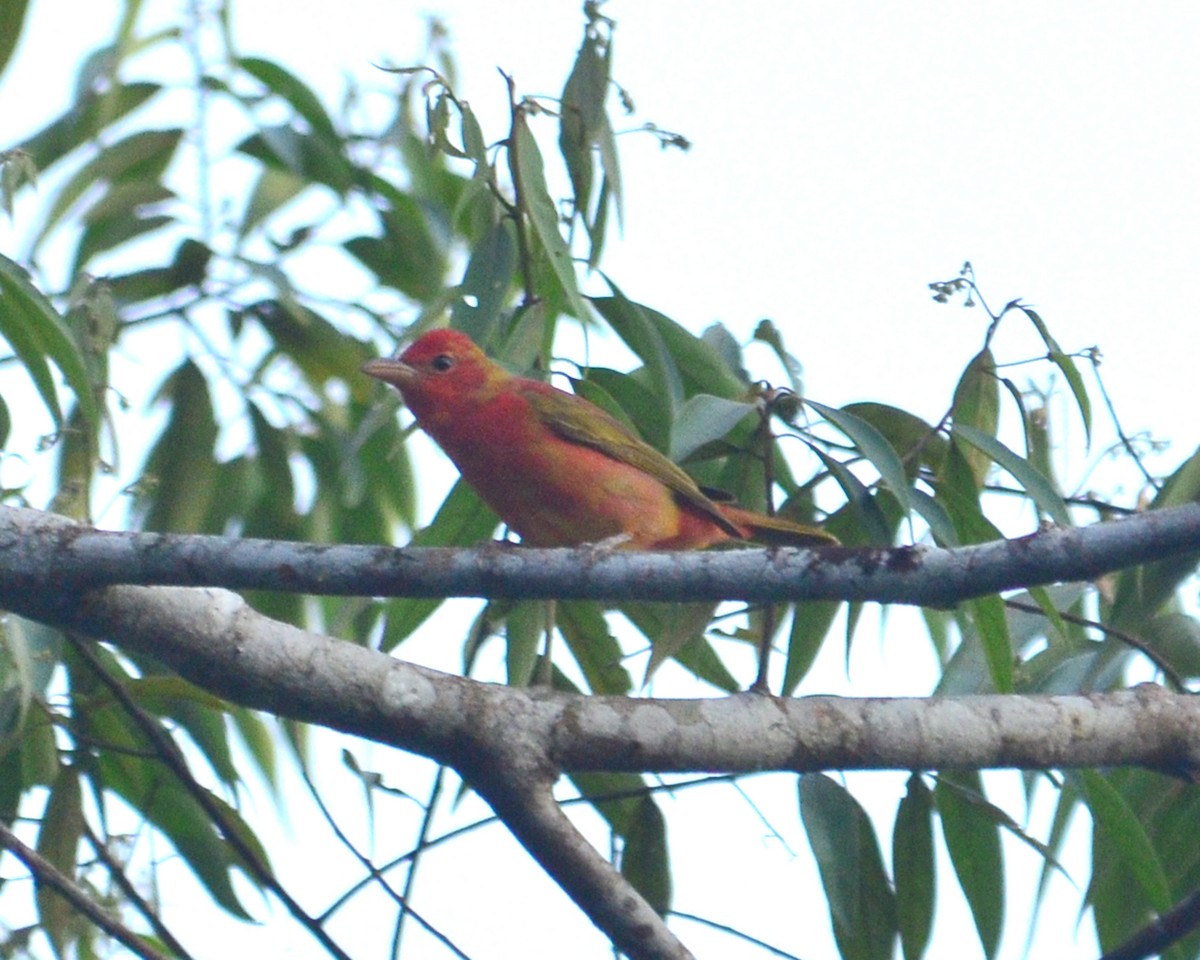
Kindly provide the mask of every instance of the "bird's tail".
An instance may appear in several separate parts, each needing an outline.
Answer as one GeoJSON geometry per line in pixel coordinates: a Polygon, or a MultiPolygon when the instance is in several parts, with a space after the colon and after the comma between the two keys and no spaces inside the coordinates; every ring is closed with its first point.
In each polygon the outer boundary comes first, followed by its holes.
{"type": "Polygon", "coordinates": [[[803,547],[835,545],[839,543],[835,536],[819,528],[778,517],[761,514],[728,504],[719,503],[718,508],[722,514],[742,531],[745,539],[767,546],[792,546],[803,547]]]}

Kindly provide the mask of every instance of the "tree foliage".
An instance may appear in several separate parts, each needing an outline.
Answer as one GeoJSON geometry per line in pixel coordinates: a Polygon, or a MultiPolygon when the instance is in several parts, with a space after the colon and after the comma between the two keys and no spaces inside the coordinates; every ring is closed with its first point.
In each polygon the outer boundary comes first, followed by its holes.
{"type": "MultiPolygon", "coordinates": [[[[969,268],[932,288],[936,300],[978,303],[985,328],[936,424],[874,397],[836,408],[804,397],[786,329],[764,320],[753,337],[773,349],[791,382],[773,387],[748,370],[741,343],[720,323],[696,334],[598,272],[624,197],[613,113],[633,106],[612,75],[612,22],[591,2],[584,5],[582,42],[559,98],[524,96],[510,78],[508,127],[486,131],[459,89],[442,30],[432,27],[426,66],[378,69],[336,108],[278,60],[237,54],[227,11],[147,36],[131,2],[112,42],[81,64],[70,109],[4,153],[0,191],[25,243],[0,255],[0,332],[12,353],[0,384],[0,433],[7,457],[53,463],[53,476],[3,491],[9,503],[34,503],[87,523],[118,494],[128,530],[329,543],[467,547],[495,534],[499,523],[468,487],[455,485],[428,525],[417,530],[419,480],[393,400],[357,371],[365,360],[434,325],[450,322],[511,367],[540,378],[567,369],[573,389],[626,421],[700,480],[754,507],[823,523],[849,547],[886,549],[903,542],[959,548],[998,539],[1015,524],[1069,526],[1190,503],[1200,498],[1200,452],[1166,477],[1151,476],[1129,438],[1113,452],[1144,470],[1144,502],[1118,502],[1059,479],[1054,442],[1072,417],[1090,442],[1097,421],[1095,353],[1061,346],[1038,311],[1016,300],[992,311],[969,268]],[[562,328],[612,333],[638,360],[633,371],[565,364],[554,350],[562,328]],[[998,329],[1030,324],[1042,348],[1027,386],[995,351],[998,329]],[[167,79],[142,65],[150,52],[181,53],[198,31],[221,42],[187,79],[167,79]],[[1052,382],[1068,404],[1052,404],[1042,386],[1052,382]],[[182,123],[181,97],[198,109],[182,123]]],[[[11,614],[0,638],[0,820],[33,839],[29,856],[6,844],[38,878],[37,926],[7,931],[7,952],[105,952],[95,920],[49,881],[51,867],[142,937],[138,950],[185,956],[108,826],[118,800],[179,855],[220,910],[250,919],[233,875],[274,896],[335,956],[339,948],[296,904],[235,800],[251,772],[276,781],[281,745],[300,746],[305,731],[217,697],[116,636],[105,645],[11,614]]],[[[1103,947],[1113,948],[1200,889],[1200,848],[1178,839],[1200,833],[1196,787],[1166,772],[1127,768],[1028,773],[1028,791],[1052,791],[1058,807],[1049,836],[1035,837],[991,801],[977,771],[913,772],[890,835],[834,777],[801,773],[797,806],[818,867],[838,948],[845,957],[923,956],[939,891],[960,885],[987,957],[997,952],[1007,896],[1000,836],[1015,833],[1044,857],[1043,888],[1074,813],[1086,810],[1094,826],[1092,873],[1084,891],[1103,947]],[[956,875],[934,876],[936,822],[956,875]]],[[[1091,582],[1031,589],[922,611],[943,672],[938,694],[1073,694],[1120,690],[1137,661],[1180,690],[1200,676],[1200,627],[1180,595],[1200,548],[1091,582]]],[[[599,695],[634,696],[659,665],[671,660],[717,692],[744,688],[736,649],[778,630],[783,697],[796,693],[823,645],[852,638],[864,605],[829,600],[753,608],[737,618],[713,604],[559,602],[554,686],[599,695]]],[[[654,781],[638,772],[572,772],[571,784],[608,826],[619,871],[662,916],[672,915],[670,832],[654,781]]],[[[255,590],[252,605],[268,617],[404,657],[404,642],[441,607],[437,598],[320,596],[255,590]]],[[[472,675],[489,639],[503,638],[508,683],[527,685],[535,673],[544,620],[540,601],[490,599],[462,637],[463,670],[472,675]]],[[[0,70],[11,53],[26,4],[0,2],[0,70]]],[[[1174,945],[1171,956],[1197,956],[1200,933],[1174,945]]],[[[685,139],[647,124],[645,135],[685,148],[685,139]]],[[[364,771],[367,792],[385,788],[364,771]]]]}

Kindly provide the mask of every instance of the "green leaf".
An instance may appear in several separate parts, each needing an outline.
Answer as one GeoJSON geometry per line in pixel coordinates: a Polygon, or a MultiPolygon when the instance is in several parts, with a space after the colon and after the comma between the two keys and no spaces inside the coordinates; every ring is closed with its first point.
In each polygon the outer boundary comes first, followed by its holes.
{"type": "Polygon", "coordinates": [[[547,601],[519,601],[508,612],[505,618],[505,627],[507,683],[511,686],[527,686],[532,681],[540,647],[543,641],[548,620],[547,601]]]}
{"type": "Polygon", "coordinates": [[[339,196],[343,196],[356,184],[357,172],[346,157],[339,144],[331,144],[328,139],[314,133],[307,133],[288,125],[263,127],[237,145],[237,150],[268,167],[290,172],[312,183],[325,184],[339,196]]]}
{"type": "MultiPolygon", "coordinates": [[[[431,524],[414,534],[409,546],[467,546],[486,540],[495,532],[499,522],[495,515],[479,498],[473,489],[460,479],[443,502],[431,524]]],[[[387,614],[382,649],[387,652],[409,637],[444,601],[436,598],[398,598],[386,604],[387,614]]]]}
{"type": "Polygon", "coordinates": [[[789,638],[782,691],[782,696],[791,696],[811,668],[842,604],[838,601],[817,601],[796,604],[789,638]]]}
{"type": "Polygon", "coordinates": [[[1171,908],[1173,900],[1170,884],[1162,863],[1146,830],[1127,800],[1100,771],[1078,770],[1069,774],[1078,783],[1094,822],[1094,831],[1103,834],[1104,843],[1118,855],[1134,877],[1146,902],[1160,915],[1171,908]]]}
{"type": "Polygon", "coordinates": [[[216,479],[218,475],[215,450],[218,430],[206,379],[193,362],[187,359],[164,383],[157,393],[158,401],[169,400],[171,407],[167,424],[147,459],[137,497],[138,506],[144,511],[143,528],[152,531],[191,533],[203,530],[213,500],[217,498],[216,479]]]}
{"type": "Polygon", "coordinates": [[[652,796],[646,795],[638,798],[625,830],[620,865],[621,873],[660,915],[666,916],[671,909],[672,885],[665,821],[661,811],[652,796]]]}
{"type": "Polygon", "coordinates": [[[339,379],[348,387],[354,399],[361,403],[369,403],[375,389],[370,380],[360,374],[361,365],[375,353],[371,346],[339,329],[320,314],[293,301],[265,300],[245,308],[243,314],[258,321],[270,337],[275,348],[289,357],[315,388],[321,389],[332,379],[339,379]]]}
{"type": "Polygon", "coordinates": [[[518,191],[518,203],[529,220],[534,238],[564,292],[570,312],[585,323],[590,316],[578,288],[574,265],[569,248],[560,230],[558,212],[547,188],[542,157],[523,111],[518,110],[514,119],[509,142],[509,166],[518,191]]]}
{"type": "Polygon", "coordinates": [[[651,317],[652,311],[629,300],[619,289],[613,286],[613,297],[591,299],[592,304],[617,334],[642,361],[648,374],[643,382],[659,399],[659,403],[672,419],[674,411],[685,395],[682,376],[659,328],[651,317]]]}
{"type": "Polygon", "coordinates": [[[31,282],[27,274],[18,264],[0,254],[0,334],[7,339],[29,374],[57,426],[62,427],[62,416],[56,389],[46,361],[50,359],[58,366],[75,395],[86,420],[93,428],[98,425],[100,417],[95,394],[82,353],[78,344],[52,305],[31,282]]]}
{"type": "Polygon", "coordinates": [[[237,64],[271,91],[279,96],[307,121],[313,132],[322,137],[333,147],[340,147],[341,141],[331,119],[318,98],[309,87],[293,74],[277,63],[259,58],[238,58],[237,64]]]}
{"type": "Polygon", "coordinates": [[[970,610],[987,662],[990,676],[997,693],[1010,693],[1014,690],[1013,665],[1014,654],[1003,601],[997,594],[968,601],[967,606],[970,610]]]}
{"type": "Polygon", "coordinates": [[[445,269],[445,253],[435,234],[425,209],[417,200],[377,177],[373,177],[370,184],[380,206],[381,237],[361,236],[347,240],[343,246],[384,284],[390,286],[423,303],[432,302],[442,291],[445,269]]]}
{"type": "MultiPolygon", "coordinates": [[[[986,434],[995,436],[999,415],[999,385],[995,372],[995,361],[990,350],[985,348],[971,360],[961,377],[954,394],[952,412],[954,429],[961,425],[972,426],[986,434]]],[[[990,460],[986,455],[976,450],[964,451],[977,487],[981,487],[988,471],[990,460]]]]}
{"type": "Polygon", "coordinates": [[[931,931],[935,898],[935,867],[932,830],[932,796],[921,775],[913,773],[908,780],[907,791],[898,808],[893,834],[893,856],[898,924],[904,960],[919,960],[924,955],[931,931]]]}
{"type": "Polygon", "coordinates": [[[956,874],[971,911],[986,957],[995,958],[1001,935],[1004,910],[1004,875],[998,825],[974,801],[983,799],[982,785],[978,772],[942,773],[939,777],[934,794],[946,845],[956,874]]]}
{"type": "Polygon", "coordinates": [[[605,114],[604,108],[608,90],[608,66],[599,36],[586,34],[564,88],[560,103],[560,118],[559,146],[572,184],[576,214],[586,217],[591,196],[594,166],[592,149],[605,114]]]}
{"type": "Polygon", "coordinates": [[[1200,677],[1200,622],[1194,617],[1179,613],[1170,613],[1157,616],[1142,627],[1141,638],[1182,677],[1200,677]]]}
{"type": "Polygon", "coordinates": [[[291,171],[272,166],[262,166],[249,196],[238,231],[239,240],[247,237],[253,229],[297,196],[310,185],[309,181],[291,171]]]}
{"type": "Polygon", "coordinates": [[[884,870],[879,844],[869,817],[849,792],[824,774],[803,774],[799,781],[800,812],[816,860],[827,899],[835,938],[841,955],[846,960],[891,960],[898,928],[895,897],[884,870]]]}
{"type": "Polygon", "coordinates": [[[739,692],[743,687],[732,674],[714,648],[707,635],[703,633],[697,633],[673,652],[675,661],[699,680],[709,684],[716,689],[731,693],[739,692]]]}
{"type": "Polygon", "coordinates": [[[950,443],[937,479],[936,494],[935,498],[952,520],[957,536],[958,543],[965,544],[985,542],[1002,538],[1000,532],[983,514],[979,502],[979,487],[961,444],[955,441],[950,443]]]}
{"type": "Polygon", "coordinates": [[[557,605],[557,626],[586,681],[589,691],[596,694],[627,695],[632,689],[632,679],[623,664],[623,653],[619,643],[613,635],[600,604],[593,601],[559,601],[557,605]]]}
{"type": "Polygon", "coordinates": [[[162,89],[160,85],[147,82],[134,82],[110,88],[102,93],[90,88],[81,91],[75,104],[63,115],[22,143],[19,149],[31,156],[39,170],[45,170],[108,127],[138,108],[162,89]]]}
{"type": "Polygon", "coordinates": [[[191,239],[184,239],[177,248],[171,264],[165,267],[157,267],[134,271],[128,274],[111,276],[105,279],[115,305],[123,306],[162,297],[181,289],[200,285],[205,279],[212,252],[206,245],[191,239]]]}
{"type": "MultiPolygon", "coordinates": [[[[50,795],[43,815],[36,846],[37,852],[67,877],[73,879],[76,874],[79,842],[83,834],[84,820],[81,789],[77,771],[72,766],[62,766],[51,788],[50,795]]],[[[39,925],[50,939],[58,956],[67,957],[71,945],[85,929],[85,923],[74,906],[64,899],[50,885],[36,884],[36,897],[39,925]]]]}
{"type": "Polygon", "coordinates": [[[1073,525],[1065,503],[1053,486],[1029,461],[1019,456],[994,437],[964,423],[954,425],[954,435],[965,440],[1011,474],[1032,498],[1042,512],[1050,516],[1060,527],[1068,527],[1073,525]]]}
{"type": "Polygon", "coordinates": [[[869,423],[851,413],[826,406],[811,400],[804,401],[845,434],[878,471],[889,489],[899,502],[905,514],[913,512],[915,507],[910,494],[910,488],[903,464],[892,445],[869,423]]]}
{"type": "Polygon", "coordinates": [[[2,75],[15,50],[22,32],[22,28],[29,0],[0,0],[0,75],[2,75]]]}
{"type": "Polygon", "coordinates": [[[670,458],[678,462],[683,461],[700,447],[723,438],[747,417],[756,413],[757,407],[752,403],[729,400],[708,394],[696,394],[688,399],[679,410],[671,431],[670,458]]]}
{"type": "Polygon", "coordinates": [[[183,133],[179,128],[138,131],[119,141],[106,147],[75,173],[59,191],[33,244],[33,248],[36,252],[51,232],[87,193],[95,190],[98,185],[155,181],[160,178],[172,160],[183,133]]]}
{"type": "MultiPolygon", "coordinates": [[[[207,813],[190,792],[172,776],[164,773],[161,765],[141,757],[124,755],[119,748],[122,739],[134,750],[145,750],[141,737],[131,740],[128,734],[120,736],[110,722],[102,727],[113,739],[107,742],[116,749],[105,750],[98,763],[103,785],[116,791],[136,811],[157,827],[172,844],[217,904],[232,915],[245,920],[251,919],[242,906],[232,885],[230,871],[238,863],[226,841],[221,837],[207,813]]],[[[208,802],[223,812],[225,820],[256,850],[265,864],[265,854],[252,833],[234,809],[212,793],[197,787],[207,795],[208,802]]]]}
{"type": "Polygon", "coordinates": [[[154,181],[136,181],[131,183],[122,182],[111,185],[102,197],[89,208],[83,217],[84,231],[77,246],[71,269],[72,277],[82,273],[89,261],[98,254],[176,222],[174,217],[163,213],[147,212],[176,196],[173,192],[154,181]]]}
{"type": "Polygon", "coordinates": [[[907,411],[886,404],[874,402],[856,402],[844,406],[842,410],[870,424],[886,439],[900,457],[910,478],[915,476],[921,463],[926,463],[935,473],[939,469],[948,440],[926,421],[907,411]]]}
{"type": "Polygon", "coordinates": [[[1064,353],[1038,313],[1031,308],[1017,305],[1019,309],[1033,322],[1048,350],[1049,359],[1061,370],[1069,385],[1079,411],[1085,430],[1086,444],[1090,448],[1092,421],[1090,402],[1081,376],[1073,358],[1064,353]]]}
{"type": "MultiPolygon", "coordinates": [[[[1155,616],[1184,580],[1192,574],[1200,560],[1200,550],[1168,559],[1141,565],[1120,572],[1110,618],[1110,623],[1120,629],[1137,629],[1142,622],[1155,616]]],[[[1200,501],[1200,447],[1168,479],[1150,505],[1151,510],[1200,501]]]]}
{"type": "Polygon", "coordinates": [[[517,263],[517,247],[512,222],[505,219],[495,223],[472,253],[451,311],[451,326],[468,334],[483,348],[489,348],[500,328],[500,323],[515,275],[517,263]]]}

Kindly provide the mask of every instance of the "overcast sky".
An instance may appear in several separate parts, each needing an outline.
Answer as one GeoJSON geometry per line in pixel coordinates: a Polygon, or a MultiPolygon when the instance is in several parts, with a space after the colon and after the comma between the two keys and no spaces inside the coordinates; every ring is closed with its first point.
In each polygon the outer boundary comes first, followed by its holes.
{"type": "MultiPolygon", "coordinates": [[[[631,127],[647,119],[690,138],[691,152],[662,151],[649,136],[622,137],[627,216],[623,239],[610,245],[604,266],[628,294],[698,330],[720,319],[744,338],[763,316],[782,324],[806,368],[808,394],[826,403],[881,399],[936,419],[945,410],[959,372],[982,342],[983,312],[933,304],[926,283],[952,277],[969,258],[993,308],[1020,296],[1037,307],[1066,351],[1099,344],[1109,385],[1128,431],[1149,429],[1176,442],[1161,463],[1175,465],[1196,447],[1194,276],[1200,229],[1200,190],[1197,186],[1200,5],[1111,2],[731,3],[612,0],[604,10],[616,19],[615,74],[639,106],[631,127]]],[[[557,95],[578,44],[582,21],[577,4],[560,0],[453,0],[421,6],[395,2],[238,3],[236,33],[244,53],[282,58],[336,101],[345,72],[365,74],[373,62],[411,60],[422,45],[425,12],[446,20],[462,70],[460,92],[482,116],[492,139],[500,136],[506,102],[497,66],[513,74],[521,91],[557,95]]],[[[694,846],[673,834],[681,864],[694,851],[704,856],[681,871],[681,908],[727,920],[807,958],[828,956],[825,910],[803,892],[813,873],[803,839],[793,858],[748,817],[740,799],[729,793],[698,815],[694,846]],[[730,851],[710,851],[711,822],[742,824],[720,834],[730,851]],[[764,855],[757,861],[738,860],[747,844],[764,855]],[[753,902],[732,905],[744,887],[756,893],[753,902]],[[797,929],[797,904],[815,914],[797,929]]],[[[0,86],[0,140],[7,146],[67,105],[73,78],[61,68],[108,35],[118,3],[33,0],[29,36],[0,86]]],[[[533,938],[529,956],[554,956],[555,943],[587,944],[573,956],[606,956],[602,945],[553,893],[534,920],[498,892],[537,882],[536,869],[513,875],[510,852],[476,853],[475,868],[431,866],[429,880],[453,885],[462,914],[497,899],[496,914],[477,924],[492,935],[533,938]]],[[[860,643],[847,691],[920,693],[927,671],[902,690],[888,689],[913,656],[893,629],[860,643]]],[[[1056,911],[1046,910],[1056,957],[1094,955],[1089,923],[1073,943],[1078,893],[1068,888],[1056,911]]],[[[1013,317],[997,349],[1013,359],[1035,352],[1027,330],[1013,317]]],[[[791,788],[785,800],[760,799],[798,837],[791,788]]],[[[1020,956],[1024,929],[1010,925],[1002,956],[1020,956]]],[[[962,945],[949,937],[930,956],[957,956],[962,945]]],[[[150,0],[146,14],[154,18],[177,4],[150,0]]],[[[824,683],[843,673],[836,649],[824,683]]],[[[1076,476],[1090,460],[1079,451],[1069,461],[1076,476]]],[[[710,948],[741,957],[724,939],[710,948]]],[[[477,957],[504,955],[478,946],[477,957]]]]}

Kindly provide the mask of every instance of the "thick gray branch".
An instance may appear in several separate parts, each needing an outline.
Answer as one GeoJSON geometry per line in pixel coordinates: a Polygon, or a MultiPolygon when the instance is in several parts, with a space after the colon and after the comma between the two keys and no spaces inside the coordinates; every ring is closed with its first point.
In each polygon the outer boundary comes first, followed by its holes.
{"type": "Polygon", "coordinates": [[[1139,563],[1200,552],[1200,504],[1191,504],[1080,528],[1052,529],[1028,537],[954,549],[889,548],[752,549],[710,552],[644,553],[582,549],[535,550],[495,544],[471,550],[306,544],[235,538],[104,532],[79,527],[46,513],[0,507],[0,573],[14,589],[39,592],[47,582],[76,591],[116,584],[204,586],[366,596],[464,596],[630,600],[852,600],[943,606],[1010,588],[1087,579],[1139,563]]]}
{"type": "Polygon", "coordinates": [[[114,583],[159,582],[375,595],[549,596],[663,599],[854,599],[943,605],[1008,587],[1087,578],[1109,570],[1200,550],[1200,506],[1188,506],[1120,522],[955,550],[790,550],[658,555],[488,548],[471,551],[330,547],[218,538],[101,533],[34,511],[0,508],[0,607],[154,656],[184,677],[235,702],[377,740],[451,764],[480,791],[532,854],[615,943],[632,957],[664,960],[688,955],[655,913],[573,829],[550,799],[549,787],[562,770],[709,771],[1051,767],[1139,764],[1169,770],[1200,770],[1200,698],[1173,695],[1152,687],[1089,697],[986,697],[879,700],[820,698],[784,701],[753,693],[719,699],[674,701],[574,696],[488,685],[434,672],[266,619],[227,590],[109,585],[114,583]]]}
{"type": "Polygon", "coordinates": [[[1087,697],[985,696],[922,700],[812,698],[786,701],[753,693],[711,700],[645,700],[578,696],[478,683],[404,663],[377,652],[308,633],[260,616],[233,593],[214,589],[111,587],[84,594],[43,583],[39,595],[0,581],[0,606],[153,656],[188,679],[239,703],[363,736],[451,764],[478,789],[532,854],[601,929],[631,957],[676,960],[689,954],[662,921],[602,857],[589,850],[549,798],[549,786],[561,770],[706,771],[813,770],[827,768],[1052,767],[1130,763],[1177,770],[1200,769],[1200,698],[1148,688],[1087,697]]]}

